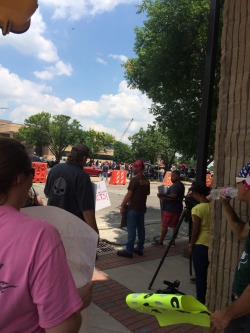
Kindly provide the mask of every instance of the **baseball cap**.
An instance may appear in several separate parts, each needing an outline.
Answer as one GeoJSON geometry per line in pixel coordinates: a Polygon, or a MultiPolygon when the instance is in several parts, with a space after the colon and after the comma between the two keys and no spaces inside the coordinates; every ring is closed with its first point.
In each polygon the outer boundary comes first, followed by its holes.
{"type": "Polygon", "coordinates": [[[132,165],[133,167],[137,167],[143,169],[144,168],[144,164],[143,160],[139,160],[135,161],[132,165]]]}

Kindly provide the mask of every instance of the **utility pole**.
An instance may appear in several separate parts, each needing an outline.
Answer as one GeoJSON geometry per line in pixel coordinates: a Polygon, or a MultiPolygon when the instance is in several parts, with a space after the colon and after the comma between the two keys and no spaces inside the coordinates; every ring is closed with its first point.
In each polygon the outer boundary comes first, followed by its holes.
{"type": "Polygon", "coordinates": [[[218,40],[219,20],[220,14],[221,0],[210,0],[210,9],[209,20],[208,35],[207,52],[205,68],[205,74],[203,91],[202,102],[202,107],[200,115],[199,132],[198,140],[197,159],[197,167],[196,180],[199,181],[205,182],[206,180],[207,163],[208,153],[209,137],[210,133],[213,95],[215,69],[217,48],[218,40]]]}

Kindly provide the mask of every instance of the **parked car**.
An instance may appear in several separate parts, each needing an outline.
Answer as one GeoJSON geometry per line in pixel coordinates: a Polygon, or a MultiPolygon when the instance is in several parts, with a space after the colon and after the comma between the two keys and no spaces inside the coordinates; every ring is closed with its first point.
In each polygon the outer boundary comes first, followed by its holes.
{"type": "Polygon", "coordinates": [[[44,158],[40,157],[37,155],[33,155],[35,154],[31,155],[30,156],[31,162],[35,162],[46,163],[46,160],[44,158]]]}
{"type": "MultiPolygon", "coordinates": [[[[102,168],[99,168],[94,166],[92,167],[84,167],[83,170],[90,176],[96,176],[101,177],[103,170],[102,172],[102,168]]],[[[112,174],[112,170],[109,170],[108,172],[108,176],[109,178],[112,174]]]]}

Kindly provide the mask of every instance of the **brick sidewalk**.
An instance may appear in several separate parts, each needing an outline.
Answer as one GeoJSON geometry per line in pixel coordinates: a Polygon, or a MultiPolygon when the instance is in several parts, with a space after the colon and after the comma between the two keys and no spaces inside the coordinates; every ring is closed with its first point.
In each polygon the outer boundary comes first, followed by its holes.
{"type": "MultiPolygon", "coordinates": [[[[127,328],[134,333],[208,333],[209,329],[187,324],[164,327],[160,327],[157,320],[154,316],[140,313],[128,307],[125,301],[127,295],[134,292],[117,282],[108,277],[103,271],[109,269],[129,265],[134,263],[159,259],[162,257],[163,251],[163,247],[146,247],[144,251],[145,255],[142,257],[135,257],[131,259],[119,257],[114,253],[107,253],[99,256],[98,261],[97,259],[93,280],[95,281],[95,285],[93,295],[93,302],[104,311],[127,328]]],[[[168,256],[178,255],[182,254],[187,245],[185,241],[176,247],[170,250],[168,256]]]]}

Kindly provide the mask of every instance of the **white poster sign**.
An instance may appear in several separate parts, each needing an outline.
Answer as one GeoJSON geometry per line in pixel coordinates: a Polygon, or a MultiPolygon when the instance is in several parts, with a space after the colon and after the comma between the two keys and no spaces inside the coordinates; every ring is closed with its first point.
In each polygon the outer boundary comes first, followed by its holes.
{"type": "Polygon", "coordinates": [[[95,204],[95,210],[97,211],[104,208],[111,206],[111,204],[108,192],[106,186],[105,181],[102,181],[93,183],[92,182],[94,195],[96,199],[95,204]]]}

